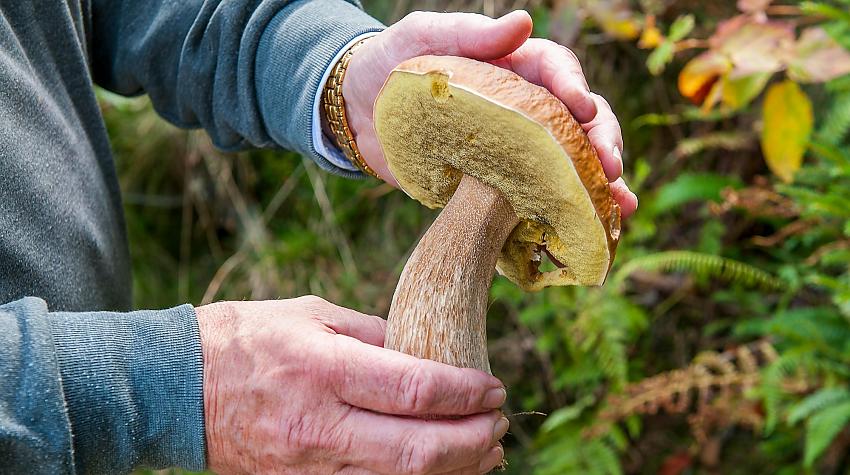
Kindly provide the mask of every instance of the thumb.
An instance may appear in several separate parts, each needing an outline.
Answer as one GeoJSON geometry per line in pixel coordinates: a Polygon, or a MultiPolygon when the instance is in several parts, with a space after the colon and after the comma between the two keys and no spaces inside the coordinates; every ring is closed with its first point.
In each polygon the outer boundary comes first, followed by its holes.
{"type": "Polygon", "coordinates": [[[421,47],[419,54],[452,55],[481,60],[494,60],[510,54],[522,45],[530,36],[532,29],[532,20],[528,13],[522,10],[516,10],[497,19],[478,14],[460,13],[413,12],[398,23],[405,25],[403,31],[412,36],[413,42],[421,47]]]}

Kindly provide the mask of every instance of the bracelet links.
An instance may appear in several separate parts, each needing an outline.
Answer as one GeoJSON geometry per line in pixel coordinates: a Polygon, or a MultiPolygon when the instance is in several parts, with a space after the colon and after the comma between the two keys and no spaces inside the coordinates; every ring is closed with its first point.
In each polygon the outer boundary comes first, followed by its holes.
{"type": "Polygon", "coordinates": [[[346,117],[345,102],[342,92],[342,84],[349,64],[354,52],[366,42],[368,38],[357,42],[347,50],[333,68],[323,90],[322,101],[324,111],[328,122],[328,126],[333,135],[337,145],[349,161],[366,174],[376,178],[380,178],[377,174],[365,161],[357,146],[346,117]]]}

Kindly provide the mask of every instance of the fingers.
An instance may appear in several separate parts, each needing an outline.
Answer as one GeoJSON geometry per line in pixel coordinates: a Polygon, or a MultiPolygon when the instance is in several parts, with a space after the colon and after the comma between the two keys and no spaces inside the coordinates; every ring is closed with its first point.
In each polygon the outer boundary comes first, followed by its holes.
{"type": "Polygon", "coordinates": [[[363,314],[343,307],[336,307],[338,311],[329,325],[337,334],[348,336],[377,347],[383,347],[385,334],[386,322],[383,318],[376,316],[363,314]]]}
{"type": "Polygon", "coordinates": [[[335,305],[319,297],[310,295],[297,298],[292,300],[304,306],[311,316],[338,334],[351,337],[374,346],[383,347],[386,323],[384,319],[376,316],[364,314],[347,308],[335,305]]]}
{"type": "Polygon", "coordinates": [[[484,462],[489,464],[494,457],[491,453],[507,428],[500,421],[503,417],[500,412],[495,411],[454,419],[441,419],[431,420],[398,417],[354,409],[340,424],[338,431],[346,435],[341,436],[343,440],[341,458],[349,465],[384,474],[432,474],[457,471],[472,466],[478,467],[484,462]]]}
{"type": "Polygon", "coordinates": [[[350,405],[382,413],[417,416],[432,415],[456,416],[478,413],[499,407],[504,403],[506,394],[502,383],[493,376],[478,370],[469,368],[458,368],[428,360],[420,359],[387,349],[364,345],[352,339],[341,337],[335,340],[334,366],[339,373],[333,383],[338,397],[350,405]]]}
{"type": "Polygon", "coordinates": [[[531,34],[532,22],[527,12],[518,9],[496,20],[483,15],[468,13],[413,12],[394,25],[397,31],[415,47],[416,52],[413,56],[425,54],[446,55],[453,55],[482,60],[489,60],[506,56],[521,46],[531,34]]]}
{"type": "Polygon", "coordinates": [[[610,184],[610,188],[614,198],[621,208],[621,218],[627,218],[635,212],[638,206],[638,198],[634,193],[630,191],[622,178],[619,178],[610,184]]]}
{"type": "Polygon", "coordinates": [[[608,102],[597,94],[590,92],[578,58],[567,48],[548,40],[538,39],[531,39],[509,56],[493,61],[493,64],[512,70],[530,82],[546,88],[563,102],[578,121],[582,124],[599,156],[607,178],[613,182],[622,175],[623,165],[622,160],[623,140],[620,126],[608,102]]]}
{"type": "Polygon", "coordinates": [[[593,120],[583,125],[589,139],[596,150],[606,175],[610,182],[614,182],[622,175],[623,169],[622,153],[623,145],[621,127],[608,102],[601,96],[597,94],[592,94],[598,111],[593,120]]]}
{"type": "Polygon", "coordinates": [[[532,38],[507,57],[492,62],[498,66],[512,70],[530,82],[546,88],[562,101],[579,122],[583,123],[591,121],[597,115],[597,105],[592,97],[579,61],[573,52],[567,48],[554,42],[544,39],[532,38]]]}
{"type": "Polygon", "coordinates": [[[635,212],[638,206],[638,198],[628,187],[621,176],[623,172],[623,162],[622,158],[623,142],[621,128],[608,102],[601,96],[597,94],[592,94],[597,105],[598,112],[595,118],[590,122],[583,125],[590,141],[596,150],[606,176],[611,181],[609,185],[615,200],[621,207],[621,218],[627,218],[635,212]]]}

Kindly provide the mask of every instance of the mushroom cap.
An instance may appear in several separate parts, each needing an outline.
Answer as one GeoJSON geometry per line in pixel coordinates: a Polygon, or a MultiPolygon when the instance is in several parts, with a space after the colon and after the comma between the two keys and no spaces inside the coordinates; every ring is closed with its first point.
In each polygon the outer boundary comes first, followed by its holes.
{"type": "Polygon", "coordinates": [[[520,219],[503,246],[497,265],[499,272],[524,289],[535,290],[557,285],[602,285],[614,258],[620,231],[620,210],[613,198],[600,162],[584,131],[561,101],[544,88],[531,84],[513,72],[483,62],[451,56],[421,56],[403,62],[392,71],[377,98],[374,109],[374,124],[388,167],[405,193],[431,208],[444,207],[457,187],[463,174],[469,174],[503,193],[520,219]],[[544,253],[558,266],[555,270],[543,271],[539,269],[544,253]]]}

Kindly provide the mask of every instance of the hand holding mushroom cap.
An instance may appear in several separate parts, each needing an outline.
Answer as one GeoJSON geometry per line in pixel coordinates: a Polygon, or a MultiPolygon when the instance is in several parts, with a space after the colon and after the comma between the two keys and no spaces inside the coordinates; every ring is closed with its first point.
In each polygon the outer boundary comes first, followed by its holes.
{"type": "Polygon", "coordinates": [[[374,124],[389,169],[406,193],[429,207],[445,207],[412,254],[402,274],[393,299],[387,327],[386,346],[418,357],[489,371],[485,330],[486,306],[494,268],[521,287],[531,291],[554,285],[602,285],[612,262],[620,230],[620,212],[599,161],[582,128],[561,101],[545,89],[532,84],[513,73],[489,64],[457,57],[422,56],[403,62],[390,74],[375,103],[374,124]],[[543,273],[538,268],[545,253],[559,268],[543,273]]]}

